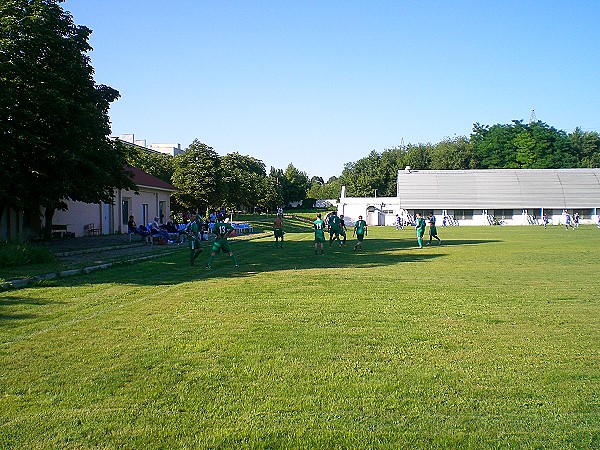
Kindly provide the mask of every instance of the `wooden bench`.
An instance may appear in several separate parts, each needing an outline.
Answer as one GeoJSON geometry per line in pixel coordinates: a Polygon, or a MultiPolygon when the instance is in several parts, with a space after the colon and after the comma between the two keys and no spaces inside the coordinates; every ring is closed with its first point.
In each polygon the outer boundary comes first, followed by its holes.
{"type": "Polygon", "coordinates": [[[56,239],[65,238],[70,238],[75,237],[75,233],[71,232],[68,232],[68,225],[54,224],[53,224],[51,228],[51,232],[52,238],[58,238],[56,239]]]}

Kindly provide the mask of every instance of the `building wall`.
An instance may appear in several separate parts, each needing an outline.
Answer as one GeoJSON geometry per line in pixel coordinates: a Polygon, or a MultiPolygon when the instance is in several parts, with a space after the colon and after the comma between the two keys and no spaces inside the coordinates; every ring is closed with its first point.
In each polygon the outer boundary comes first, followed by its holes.
{"type": "MultiPolygon", "coordinates": [[[[155,217],[159,217],[159,221],[163,223],[167,221],[170,215],[170,200],[171,192],[165,190],[139,187],[139,196],[132,191],[120,190],[115,193],[115,201],[113,205],[101,203],[97,204],[70,201],[66,201],[69,210],[64,211],[56,210],[53,219],[53,225],[67,225],[68,232],[74,233],[75,237],[87,236],[86,225],[92,224],[100,230],[100,234],[127,233],[127,224],[128,218],[126,213],[133,214],[138,225],[151,223],[155,217]],[[147,215],[145,223],[142,218],[142,214],[145,210],[147,215]],[[123,202],[127,202],[127,209],[123,209],[123,202]]],[[[38,220],[38,223],[27,225],[24,220],[24,214],[7,208],[0,219],[0,240],[19,239],[27,240],[36,237],[43,224],[43,208],[38,217],[32,217],[30,221],[38,220]]]]}

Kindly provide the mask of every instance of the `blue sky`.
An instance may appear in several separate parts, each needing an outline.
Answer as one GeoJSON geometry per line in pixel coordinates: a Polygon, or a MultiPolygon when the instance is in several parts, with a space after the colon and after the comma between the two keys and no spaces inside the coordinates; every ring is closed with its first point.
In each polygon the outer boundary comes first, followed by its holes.
{"type": "Polygon", "coordinates": [[[518,119],[528,121],[533,109],[538,120],[570,133],[577,126],[587,131],[600,131],[600,41],[597,29],[600,18],[599,1],[339,1],[68,0],[61,5],[73,14],[75,23],[91,28],[92,59],[96,82],[119,90],[122,97],[111,106],[112,134],[132,133],[150,143],[180,143],[185,148],[196,138],[223,154],[235,152],[261,159],[267,167],[286,168],[289,163],[311,176],[340,176],[344,164],[401,144],[436,143],[446,138],[470,134],[474,122],[491,125],[518,119]]]}

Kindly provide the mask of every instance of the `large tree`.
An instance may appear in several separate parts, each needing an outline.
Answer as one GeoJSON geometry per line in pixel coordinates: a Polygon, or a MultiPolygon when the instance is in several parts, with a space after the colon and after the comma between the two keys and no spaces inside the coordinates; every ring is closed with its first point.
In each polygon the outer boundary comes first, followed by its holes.
{"type": "Polygon", "coordinates": [[[183,206],[197,212],[203,212],[210,206],[215,207],[221,205],[222,197],[220,165],[220,158],[214,149],[195,139],[185,152],[173,158],[174,172],[172,180],[174,185],[179,191],[175,195],[178,202],[183,206]]]}
{"type": "Polygon", "coordinates": [[[264,194],[266,171],[264,163],[262,161],[249,156],[241,155],[237,152],[228,154],[221,158],[221,169],[225,206],[235,210],[244,209],[249,210],[258,204],[259,199],[263,198],[264,194]]]}
{"type": "Polygon", "coordinates": [[[290,163],[287,167],[284,173],[285,177],[283,188],[283,198],[286,205],[293,202],[305,200],[307,192],[310,185],[308,175],[304,172],[297,169],[290,163]]]}
{"type": "Polygon", "coordinates": [[[136,188],[130,176],[124,169],[125,152],[110,141],[109,106],[119,95],[117,91],[107,86],[96,84],[93,77],[94,72],[87,54],[91,49],[88,41],[91,29],[75,25],[71,14],[61,8],[58,0],[1,0],[0,5],[0,127],[1,144],[0,171],[3,181],[0,193],[0,212],[7,206],[25,208],[46,207],[46,232],[48,236],[55,208],[66,209],[65,199],[87,202],[113,202],[113,188],[136,188]]]}

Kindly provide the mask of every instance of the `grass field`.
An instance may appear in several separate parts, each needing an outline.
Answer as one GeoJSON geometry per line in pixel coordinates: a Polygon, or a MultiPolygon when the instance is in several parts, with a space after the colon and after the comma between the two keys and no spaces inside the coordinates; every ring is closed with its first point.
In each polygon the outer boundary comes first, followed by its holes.
{"type": "Polygon", "coordinates": [[[600,323],[599,268],[600,230],[591,226],[568,232],[560,227],[459,227],[438,229],[444,245],[415,249],[414,229],[371,228],[362,252],[353,252],[351,246],[327,249],[325,256],[314,256],[311,235],[300,221],[293,223],[283,249],[275,248],[270,236],[232,243],[241,266],[236,270],[227,255],[217,256],[210,271],[205,269],[206,250],[197,266],[190,268],[186,249],[162,259],[54,281],[37,287],[0,293],[0,448],[303,448],[318,449],[351,448],[600,448],[600,323]]]}

